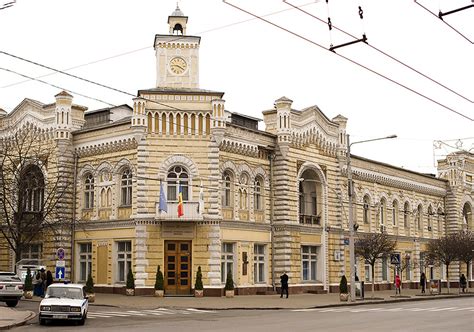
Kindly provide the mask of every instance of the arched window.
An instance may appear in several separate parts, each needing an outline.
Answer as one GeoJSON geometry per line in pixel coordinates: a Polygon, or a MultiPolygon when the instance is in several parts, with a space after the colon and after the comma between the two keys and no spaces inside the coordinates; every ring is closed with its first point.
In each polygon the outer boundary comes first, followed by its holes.
{"type": "Polygon", "coordinates": [[[84,207],[87,209],[92,209],[94,206],[94,179],[93,175],[89,173],[85,178],[84,200],[84,207]]]}
{"type": "Polygon", "coordinates": [[[232,184],[233,178],[230,172],[226,171],[225,171],[223,175],[223,186],[222,199],[222,203],[223,207],[231,207],[232,205],[232,184]]]}
{"type": "Polygon", "coordinates": [[[255,180],[254,187],[254,209],[257,210],[261,210],[263,209],[262,198],[262,184],[263,182],[261,178],[257,177],[255,180]]]}
{"type": "Polygon", "coordinates": [[[437,222],[438,234],[440,237],[443,233],[444,228],[443,226],[443,222],[444,214],[441,208],[438,208],[437,215],[437,222]]]}
{"type": "Polygon", "coordinates": [[[23,208],[25,212],[40,212],[43,210],[44,190],[44,177],[39,167],[35,165],[31,165],[26,167],[22,173],[20,181],[20,199],[23,203],[23,208]]]}
{"type": "Polygon", "coordinates": [[[428,231],[430,231],[430,233],[433,229],[432,228],[432,220],[433,212],[431,204],[428,208],[428,217],[427,215],[428,221],[428,231]]]}
{"type": "Polygon", "coordinates": [[[189,178],[187,170],[180,165],[176,165],[171,167],[168,172],[167,179],[167,199],[170,201],[178,201],[179,188],[181,187],[182,193],[182,197],[183,201],[188,201],[188,184],[189,178]]]}
{"type": "Polygon", "coordinates": [[[240,209],[244,210],[248,209],[248,185],[249,177],[247,173],[242,173],[240,177],[239,199],[240,203],[240,209]]]}
{"type": "Polygon", "coordinates": [[[370,220],[370,199],[368,195],[365,195],[363,199],[363,220],[364,224],[369,224],[370,220]]]}
{"type": "Polygon", "coordinates": [[[122,172],[121,181],[121,205],[124,206],[128,206],[132,205],[132,173],[130,169],[127,169],[122,172]]]}
{"type": "Polygon", "coordinates": [[[409,219],[410,207],[408,202],[405,202],[404,207],[404,227],[407,228],[409,227],[409,219]]]}
{"type": "Polygon", "coordinates": [[[380,225],[385,225],[386,211],[386,202],[385,198],[382,198],[380,202],[379,213],[379,219],[380,225]]]}
{"type": "Polygon", "coordinates": [[[420,204],[417,209],[417,216],[416,214],[417,220],[417,226],[418,230],[421,230],[422,228],[422,216],[423,212],[422,205],[420,204]]]}
{"type": "Polygon", "coordinates": [[[393,226],[396,226],[398,222],[398,203],[395,199],[392,204],[392,222],[393,226]]]}
{"type": "Polygon", "coordinates": [[[100,197],[100,207],[102,208],[107,207],[107,192],[106,188],[102,188],[101,190],[100,197]]]}

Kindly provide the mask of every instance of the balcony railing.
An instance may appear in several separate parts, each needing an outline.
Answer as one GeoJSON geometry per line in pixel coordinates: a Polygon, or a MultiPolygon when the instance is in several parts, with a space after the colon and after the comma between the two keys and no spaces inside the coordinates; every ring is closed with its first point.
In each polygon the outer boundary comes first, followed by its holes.
{"type": "Polygon", "coordinates": [[[308,215],[300,214],[299,217],[299,223],[301,224],[316,225],[320,225],[321,217],[318,215],[308,215]]]}
{"type": "Polygon", "coordinates": [[[188,202],[183,202],[183,207],[184,215],[178,218],[178,202],[167,202],[167,212],[161,211],[159,209],[159,202],[156,203],[156,215],[158,219],[165,220],[203,220],[202,211],[199,211],[199,202],[186,201],[188,202]]]}

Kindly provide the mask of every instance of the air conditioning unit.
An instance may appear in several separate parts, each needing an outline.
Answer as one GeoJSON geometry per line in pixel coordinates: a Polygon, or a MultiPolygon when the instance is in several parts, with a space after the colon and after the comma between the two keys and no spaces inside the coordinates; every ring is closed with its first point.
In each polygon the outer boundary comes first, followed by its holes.
{"type": "Polygon", "coordinates": [[[334,254],[334,260],[336,261],[340,261],[341,259],[341,252],[339,251],[335,251],[334,254]]]}
{"type": "Polygon", "coordinates": [[[386,226],[384,225],[380,225],[380,232],[382,233],[386,232],[386,226]]]}

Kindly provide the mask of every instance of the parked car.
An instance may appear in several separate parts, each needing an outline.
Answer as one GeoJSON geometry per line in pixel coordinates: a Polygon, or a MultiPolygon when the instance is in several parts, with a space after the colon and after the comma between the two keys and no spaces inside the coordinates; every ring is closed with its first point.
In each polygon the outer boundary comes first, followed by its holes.
{"type": "Polygon", "coordinates": [[[40,303],[38,316],[40,325],[44,325],[47,320],[77,320],[80,325],[84,324],[87,317],[88,307],[88,299],[83,285],[79,284],[58,284],[52,284],[48,287],[44,298],[40,303]]]}
{"type": "Polygon", "coordinates": [[[6,302],[7,306],[12,307],[16,306],[23,295],[24,284],[19,276],[14,272],[0,272],[0,301],[6,302]]]}
{"type": "Polygon", "coordinates": [[[21,279],[24,283],[24,281],[26,277],[27,270],[29,267],[32,277],[33,281],[34,280],[36,275],[41,269],[42,268],[46,270],[46,266],[41,259],[22,259],[16,263],[16,270],[18,275],[21,279]]]}

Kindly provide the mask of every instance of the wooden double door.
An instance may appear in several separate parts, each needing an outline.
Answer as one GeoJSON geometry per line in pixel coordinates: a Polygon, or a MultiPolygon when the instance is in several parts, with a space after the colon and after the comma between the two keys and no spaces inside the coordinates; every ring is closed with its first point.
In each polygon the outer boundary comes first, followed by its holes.
{"type": "Polygon", "coordinates": [[[164,279],[165,294],[172,295],[187,295],[191,294],[191,286],[192,282],[191,273],[191,241],[165,241],[165,262],[164,279]]]}

